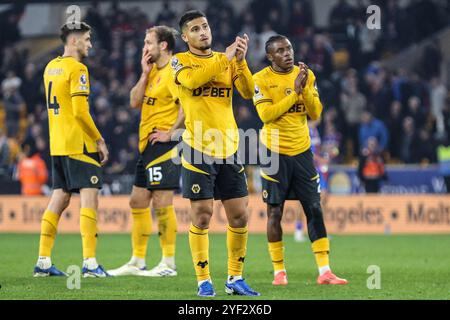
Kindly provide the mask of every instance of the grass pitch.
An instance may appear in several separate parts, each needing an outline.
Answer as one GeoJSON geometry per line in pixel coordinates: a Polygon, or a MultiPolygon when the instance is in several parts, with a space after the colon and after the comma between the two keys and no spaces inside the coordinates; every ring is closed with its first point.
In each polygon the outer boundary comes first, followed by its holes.
{"type": "MultiPolygon", "coordinates": [[[[315,283],[317,272],[309,242],[295,243],[292,235],[285,235],[286,261],[289,284],[284,287],[271,286],[272,270],[265,235],[251,234],[249,238],[247,256],[245,262],[245,277],[250,285],[262,294],[259,299],[269,300],[318,299],[450,299],[449,279],[450,273],[450,237],[446,235],[408,236],[331,236],[331,264],[334,272],[339,276],[347,278],[350,283],[346,286],[319,286],[315,283]],[[372,265],[379,266],[381,273],[381,289],[367,289],[367,280],[372,274],[367,273],[367,268],[372,265]]],[[[81,279],[81,289],[67,289],[66,278],[32,278],[32,271],[37,258],[39,234],[0,234],[0,299],[161,299],[165,300],[198,299],[196,295],[196,282],[189,249],[187,235],[179,234],[177,240],[177,262],[178,276],[170,278],[122,277],[97,279],[81,279]]],[[[237,299],[254,300],[258,298],[227,296],[224,291],[224,283],[227,269],[226,236],[222,234],[211,234],[210,239],[210,268],[217,295],[214,299],[237,299]]],[[[129,260],[131,252],[131,241],[129,235],[100,235],[98,245],[98,261],[108,269],[116,268],[129,260]]],[[[81,239],[79,235],[58,235],[53,253],[53,261],[58,268],[66,270],[68,265],[81,265],[81,239]]],[[[147,262],[149,269],[157,264],[161,254],[157,237],[152,235],[149,242],[147,262]]]]}

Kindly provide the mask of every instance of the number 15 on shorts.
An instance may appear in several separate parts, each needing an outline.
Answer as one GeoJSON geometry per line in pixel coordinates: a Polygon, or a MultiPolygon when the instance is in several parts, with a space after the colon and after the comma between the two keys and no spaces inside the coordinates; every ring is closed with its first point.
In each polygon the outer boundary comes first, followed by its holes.
{"type": "Polygon", "coordinates": [[[162,179],[161,167],[150,167],[149,169],[148,167],[149,181],[150,183],[155,182],[160,182],[162,179]]]}

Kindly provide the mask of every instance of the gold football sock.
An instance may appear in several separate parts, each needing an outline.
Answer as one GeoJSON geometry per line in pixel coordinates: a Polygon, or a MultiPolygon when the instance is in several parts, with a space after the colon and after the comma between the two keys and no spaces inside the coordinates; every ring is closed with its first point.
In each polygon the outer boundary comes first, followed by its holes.
{"type": "Polygon", "coordinates": [[[96,210],[89,208],[80,208],[80,229],[82,238],[83,256],[84,259],[91,258],[95,258],[96,254],[97,236],[97,214],[96,210]]]}
{"type": "Polygon", "coordinates": [[[274,273],[281,270],[285,270],[284,257],[284,248],[283,241],[280,241],[276,242],[270,242],[268,243],[269,251],[273,266],[274,270],[274,273]]]}
{"type": "Polygon", "coordinates": [[[175,211],[173,205],[162,208],[154,209],[158,220],[158,225],[160,245],[162,249],[162,253],[164,258],[174,257],[175,253],[176,241],[177,223],[175,211]]]}
{"type": "Polygon", "coordinates": [[[244,266],[244,262],[246,253],[248,236],[248,231],[247,226],[240,228],[234,228],[228,225],[227,232],[227,238],[228,260],[228,276],[242,276],[244,266]]]}
{"type": "Polygon", "coordinates": [[[57,232],[57,228],[60,217],[61,216],[48,210],[46,210],[42,216],[41,225],[41,229],[39,251],[39,256],[50,257],[51,253],[54,243],[57,232]]]}
{"type": "Polygon", "coordinates": [[[148,241],[151,231],[152,223],[152,217],[149,208],[132,208],[131,211],[133,219],[132,230],[132,240],[133,256],[142,259],[146,258],[148,241]]]}
{"type": "Polygon", "coordinates": [[[209,242],[208,229],[201,229],[191,224],[189,232],[189,241],[192,257],[197,278],[197,281],[201,281],[206,280],[210,278],[209,267],[209,242]]]}
{"type": "Polygon", "coordinates": [[[322,238],[317,240],[312,243],[312,250],[315,256],[316,262],[318,267],[321,268],[327,266],[329,266],[329,253],[330,247],[328,238],[322,238]]]}

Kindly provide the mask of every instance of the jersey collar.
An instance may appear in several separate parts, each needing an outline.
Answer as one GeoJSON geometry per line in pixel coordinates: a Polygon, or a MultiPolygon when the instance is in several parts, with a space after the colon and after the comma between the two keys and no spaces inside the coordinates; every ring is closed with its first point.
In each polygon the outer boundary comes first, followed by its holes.
{"type": "Polygon", "coordinates": [[[201,58],[209,58],[213,56],[213,52],[211,50],[211,53],[206,55],[202,55],[196,54],[194,53],[189,50],[188,49],[188,53],[196,57],[201,58]]]}
{"type": "Polygon", "coordinates": [[[273,66],[269,66],[270,71],[276,74],[285,75],[289,74],[293,72],[295,68],[295,65],[290,71],[286,72],[282,72],[276,71],[271,67],[273,66]]]}

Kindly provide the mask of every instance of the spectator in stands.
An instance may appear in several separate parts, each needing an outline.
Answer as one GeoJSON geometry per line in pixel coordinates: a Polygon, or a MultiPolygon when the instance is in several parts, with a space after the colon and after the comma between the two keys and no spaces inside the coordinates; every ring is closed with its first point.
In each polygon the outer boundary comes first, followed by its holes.
{"type": "Polygon", "coordinates": [[[41,89],[42,84],[39,78],[36,73],[36,67],[33,63],[29,63],[25,66],[24,75],[20,88],[20,92],[24,100],[26,107],[27,114],[31,114],[35,112],[35,107],[38,102],[44,100],[44,93],[41,89]]]}
{"type": "Polygon", "coordinates": [[[310,2],[308,1],[294,0],[290,6],[290,11],[291,13],[289,18],[288,27],[289,32],[294,36],[294,39],[298,38],[304,35],[306,28],[313,26],[313,15],[310,2]]]}
{"type": "Polygon", "coordinates": [[[329,77],[333,71],[332,56],[331,48],[325,36],[321,34],[315,34],[313,40],[313,45],[311,49],[307,58],[309,63],[308,65],[314,72],[317,78],[323,78],[325,79],[329,77]]]}
{"type": "Polygon", "coordinates": [[[430,85],[431,85],[430,92],[430,98],[431,112],[435,119],[436,123],[436,131],[437,129],[436,135],[438,139],[443,138],[447,135],[444,120],[444,116],[443,112],[445,105],[448,92],[445,86],[439,78],[436,77],[431,80],[430,85]]]}
{"type": "Polygon", "coordinates": [[[46,165],[44,161],[41,157],[36,147],[32,145],[23,145],[23,151],[24,153],[21,158],[18,164],[17,171],[17,175],[18,179],[21,183],[21,191],[22,195],[30,196],[43,195],[43,187],[47,181],[48,177],[48,171],[46,165]]]}
{"type": "Polygon", "coordinates": [[[359,32],[357,40],[359,41],[360,51],[360,55],[361,55],[359,59],[360,63],[360,67],[363,67],[372,61],[377,58],[377,47],[379,39],[382,33],[380,29],[371,29],[367,28],[365,20],[361,18],[357,20],[357,24],[359,32]]]}
{"type": "Polygon", "coordinates": [[[377,144],[376,144],[380,152],[382,152],[386,150],[388,142],[388,132],[386,127],[383,122],[378,119],[374,118],[372,113],[366,109],[362,114],[361,121],[359,132],[359,139],[361,150],[367,148],[367,144],[370,137],[376,138],[377,144]]]}
{"type": "Polygon", "coordinates": [[[415,125],[417,128],[421,128],[425,123],[426,119],[426,113],[423,106],[422,107],[421,101],[417,96],[413,96],[409,98],[408,103],[407,116],[413,118],[415,125]]]}
{"type": "Polygon", "coordinates": [[[400,159],[400,155],[402,136],[402,123],[403,119],[401,111],[402,111],[402,104],[398,101],[393,101],[391,105],[390,110],[389,117],[387,121],[387,126],[390,136],[389,141],[389,145],[388,149],[391,158],[396,159],[400,159]]]}
{"type": "Polygon", "coordinates": [[[353,78],[348,85],[348,89],[344,91],[341,95],[341,108],[344,114],[346,122],[346,135],[350,140],[352,144],[352,156],[358,156],[358,130],[363,111],[367,108],[367,102],[365,97],[362,93],[358,91],[357,82],[356,78],[353,78]]]}
{"type": "Polygon", "coordinates": [[[367,77],[368,81],[369,90],[368,97],[369,104],[369,108],[373,113],[376,117],[382,120],[386,120],[386,118],[389,113],[389,107],[393,99],[392,88],[386,70],[377,66],[376,66],[372,73],[372,76],[367,77]]]}
{"type": "Polygon", "coordinates": [[[16,77],[14,73],[10,71],[6,79],[2,83],[2,90],[4,98],[4,105],[6,113],[6,123],[7,133],[8,137],[17,137],[19,131],[19,127],[20,113],[24,110],[25,106],[24,101],[19,91],[20,86],[22,82],[20,78],[16,77]]]}
{"type": "Polygon", "coordinates": [[[367,139],[367,147],[363,148],[359,162],[358,169],[358,175],[360,180],[363,184],[367,193],[379,193],[381,186],[381,182],[388,179],[385,170],[385,163],[379,146],[375,137],[372,136],[367,139]]]}
{"type": "Polygon", "coordinates": [[[424,164],[435,163],[436,161],[436,149],[435,142],[429,131],[425,128],[421,128],[418,135],[417,139],[418,140],[414,142],[413,155],[412,161],[415,163],[420,163],[424,164]]]}
{"type": "Polygon", "coordinates": [[[409,116],[403,119],[403,133],[401,141],[400,158],[404,163],[413,163],[413,157],[412,150],[414,146],[416,139],[416,130],[414,120],[412,117],[409,116]]]}

